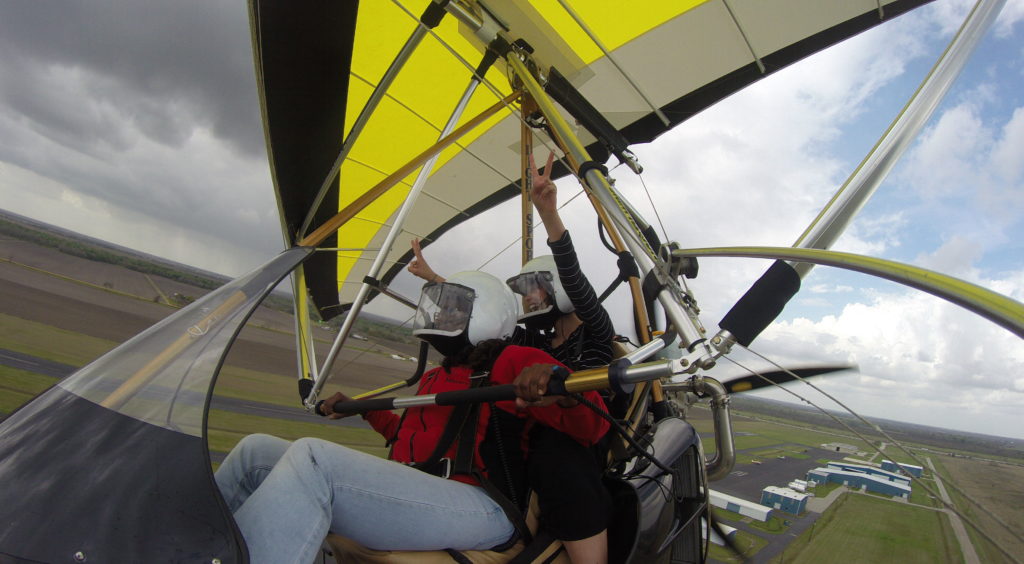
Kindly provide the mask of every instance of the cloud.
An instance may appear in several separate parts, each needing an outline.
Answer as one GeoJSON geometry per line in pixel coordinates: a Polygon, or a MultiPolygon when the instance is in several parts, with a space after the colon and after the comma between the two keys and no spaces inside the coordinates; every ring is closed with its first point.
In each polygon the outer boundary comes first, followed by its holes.
{"type": "MultiPolygon", "coordinates": [[[[114,219],[144,217],[182,234],[181,244],[168,245],[176,236],[141,238],[126,230],[102,234],[124,245],[160,254],[171,248],[168,258],[209,267],[218,263],[214,248],[253,248],[268,258],[281,247],[276,209],[266,160],[251,58],[248,25],[244,6],[231,2],[181,2],[147,5],[107,2],[89,3],[17,3],[5,9],[0,29],[0,127],[0,161],[61,186],[61,204],[42,206],[39,197],[32,206],[43,210],[41,219],[60,225],[87,225],[87,233],[98,237],[104,201],[118,214],[114,219]]],[[[31,206],[18,195],[34,189],[32,184],[14,184],[9,176],[0,185],[0,193],[13,211],[31,206]]]]}

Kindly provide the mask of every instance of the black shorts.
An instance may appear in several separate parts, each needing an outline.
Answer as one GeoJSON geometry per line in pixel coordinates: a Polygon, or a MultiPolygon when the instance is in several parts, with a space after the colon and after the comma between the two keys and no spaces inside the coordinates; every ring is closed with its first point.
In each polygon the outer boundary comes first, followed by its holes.
{"type": "Polygon", "coordinates": [[[529,485],[538,496],[541,526],[560,540],[569,541],[584,539],[599,533],[607,528],[610,520],[612,506],[610,494],[602,483],[603,461],[599,449],[584,446],[566,434],[539,424],[529,434],[528,472],[529,485]]]}

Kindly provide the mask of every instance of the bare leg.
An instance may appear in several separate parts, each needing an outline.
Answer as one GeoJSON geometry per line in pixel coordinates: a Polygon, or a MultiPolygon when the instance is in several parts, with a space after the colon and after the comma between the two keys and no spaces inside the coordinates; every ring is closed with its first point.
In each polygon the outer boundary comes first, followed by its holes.
{"type": "Polygon", "coordinates": [[[562,541],[573,564],[606,564],[608,560],[607,547],[607,529],[597,534],[587,538],[574,541],[562,541]]]}

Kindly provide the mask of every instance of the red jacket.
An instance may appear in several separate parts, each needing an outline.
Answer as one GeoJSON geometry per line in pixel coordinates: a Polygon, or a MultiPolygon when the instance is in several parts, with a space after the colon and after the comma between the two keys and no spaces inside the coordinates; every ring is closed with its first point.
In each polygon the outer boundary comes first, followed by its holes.
{"type": "MultiPolygon", "coordinates": [[[[394,441],[390,459],[400,462],[425,461],[432,453],[454,408],[450,406],[409,407],[399,427],[400,417],[391,411],[368,412],[366,418],[373,428],[390,441],[394,441]]],[[[541,423],[562,431],[586,446],[594,444],[609,430],[609,423],[582,404],[569,408],[556,405],[518,410],[514,401],[496,402],[497,407],[522,418],[541,423]]],[[[499,355],[491,371],[491,383],[495,385],[510,384],[523,369],[534,364],[560,364],[552,357],[539,349],[510,345],[499,355]]],[[[472,371],[466,367],[455,367],[449,372],[440,367],[427,372],[421,379],[417,395],[467,389],[472,371]]],[[[475,468],[484,468],[478,448],[485,436],[490,413],[490,406],[484,403],[480,410],[476,441],[475,468]]],[[[584,392],[584,397],[605,410],[603,401],[597,391],[584,392]]],[[[452,479],[471,484],[477,483],[469,476],[455,475],[452,479]]],[[[456,447],[453,443],[446,456],[454,459],[456,447]]]]}

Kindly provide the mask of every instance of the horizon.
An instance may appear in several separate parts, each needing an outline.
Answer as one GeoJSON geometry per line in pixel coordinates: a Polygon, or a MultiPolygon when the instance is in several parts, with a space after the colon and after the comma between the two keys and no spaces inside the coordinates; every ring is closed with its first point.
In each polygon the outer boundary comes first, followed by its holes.
{"type": "MultiPolygon", "coordinates": [[[[183,263],[126,248],[83,234],[20,215],[0,207],[0,215],[25,220],[34,225],[41,225],[94,244],[108,245],[120,249],[124,249],[139,256],[149,257],[166,264],[179,267],[183,270],[213,275],[222,278],[227,278],[183,263]]],[[[968,436],[976,436],[1011,441],[1014,447],[1024,445],[1024,437],[1014,437],[925,424],[879,416],[858,414],[870,421],[877,423],[904,425],[928,429],[933,429],[968,436]]],[[[822,411],[844,418],[855,418],[846,410],[812,407],[803,403],[743,393],[738,395],[741,401],[761,402],[797,408],[809,414],[822,415],[822,411]]],[[[372,320],[389,322],[402,327],[403,322],[397,319],[364,311],[362,313],[372,320]]],[[[850,432],[844,427],[837,424],[834,428],[843,432],[850,432]]],[[[798,382],[789,383],[789,387],[799,386],[798,382]]],[[[854,421],[858,426],[863,423],[854,421]]],[[[232,280],[228,277],[224,283],[232,280]]],[[[736,393],[729,396],[735,398],[736,393]]],[[[280,286],[274,291],[279,292],[280,286]]],[[[53,249],[60,253],[59,249],[53,249]]]]}

